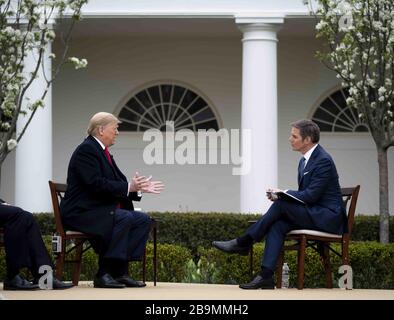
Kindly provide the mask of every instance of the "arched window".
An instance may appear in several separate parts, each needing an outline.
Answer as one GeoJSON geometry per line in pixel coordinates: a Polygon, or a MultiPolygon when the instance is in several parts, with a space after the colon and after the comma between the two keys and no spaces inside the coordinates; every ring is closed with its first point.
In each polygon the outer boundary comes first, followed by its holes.
{"type": "Polygon", "coordinates": [[[349,95],[347,88],[343,89],[341,88],[328,96],[318,106],[312,116],[312,120],[318,124],[322,132],[367,132],[369,131],[368,127],[362,118],[359,118],[357,110],[353,107],[347,106],[346,100],[349,95]]]}
{"type": "Polygon", "coordinates": [[[219,130],[218,121],[210,105],[199,95],[193,91],[180,85],[167,83],[165,84],[154,85],[141,90],[136,94],[130,98],[120,111],[118,117],[122,122],[119,126],[119,131],[123,131],[142,132],[152,128],[158,129],[162,131],[166,131],[166,121],[173,121],[175,130],[188,129],[195,131],[199,129],[210,129],[219,130]]]}

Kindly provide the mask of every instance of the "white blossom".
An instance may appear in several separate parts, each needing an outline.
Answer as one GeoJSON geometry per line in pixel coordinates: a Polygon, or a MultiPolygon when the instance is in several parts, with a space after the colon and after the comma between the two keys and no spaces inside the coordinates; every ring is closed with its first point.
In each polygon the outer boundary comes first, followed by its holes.
{"type": "Polygon", "coordinates": [[[7,149],[10,151],[14,149],[17,145],[17,141],[15,139],[11,139],[7,141],[7,149]]]}
{"type": "MultiPolygon", "coordinates": [[[[8,1],[0,0],[1,15],[0,24],[0,83],[1,101],[0,105],[1,111],[0,130],[7,131],[11,130],[11,125],[19,115],[26,114],[26,110],[20,111],[22,101],[27,101],[19,98],[22,92],[27,89],[26,84],[34,82],[38,74],[32,70],[39,70],[39,65],[34,66],[26,71],[25,64],[28,55],[33,50],[35,54],[35,62],[42,60],[40,55],[45,53],[45,51],[38,51],[47,47],[48,42],[52,41],[55,37],[55,32],[49,25],[52,19],[61,18],[62,14],[66,12],[73,19],[80,14],[81,6],[85,4],[88,0],[37,0],[8,1]],[[16,17],[21,19],[15,23],[16,17]],[[14,110],[18,110],[17,114],[14,110]]],[[[6,135],[1,135],[0,144],[6,149],[1,151],[2,162],[6,155],[17,146],[17,141],[22,137],[18,134],[12,139],[7,139],[6,135]]],[[[32,109],[35,109],[43,106],[43,100],[38,100],[28,106],[32,109]]],[[[86,59],[78,60],[78,68],[88,65],[86,59]]],[[[44,87],[36,95],[43,96],[48,92],[44,85],[40,87],[44,87]]],[[[50,58],[55,58],[55,54],[50,54],[50,58]]],[[[51,80],[44,79],[49,85],[51,80]]],[[[63,65],[63,59],[58,64],[63,65]]],[[[26,129],[24,125],[21,129],[26,129]]]]}
{"type": "Polygon", "coordinates": [[[323,20],[321,20],[315,27],[316,30],[319,31],[322,29],[327,26],[327,22],[326,22],[323,20]]]}
{"type": "Polygon", "coordinates": [[[349,94],[352,96],[357,96],[358,94],[359,93],[357,88],[353,86],[349,88],[349,94]]]}
{"type": "Polygon", "coordinates": [[[379,96],[380,96],[384,95],[387,91],[385,87],[383,87],[383,86],[379,88],[378,91],[379,96]]]}
{"type": "Polygon", "coordinates": [[[347,105],[351,105],[355,103],[355,101],[352,97],[348,97],[346,100],[347,105]]]}
{"type": "Polygon", "coordinates": [[[71,57],[70,59],[69,57],[69,61],[74,64],[75,69],[85,68],[86,67],[88,63],[86,59],[80,59],[75,57],[71,57]]]}
{"type": "Polygon", "coordinates": [[[1,124],[2,129],[8,131],[10,128],[11,127],[9,123],[7,122],[5,122],[1,124]]]}
{"type": "Polygon", "coordinates": [[[382,28],[382,23],[379,21],[373,21],[372,25],[373,25],[374,28],[379,30],[380,29],[382,28]]]}
{"type": "Polygon", "coordinates": [[[367,81],[366,81],[369,86],[374,87],[375,87],[375,80],[370,78],[368,78],[367,81]]]}

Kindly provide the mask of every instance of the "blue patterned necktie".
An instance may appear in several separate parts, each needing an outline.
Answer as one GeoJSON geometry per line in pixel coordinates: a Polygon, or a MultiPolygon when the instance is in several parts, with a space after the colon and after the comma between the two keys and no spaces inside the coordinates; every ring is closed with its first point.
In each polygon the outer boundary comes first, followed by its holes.
{"type": "Polygon", "coordinates": [[[302,178],[305,166],[306,159],[304,158],[306,157],[302,157],[300,161],[299,170],[299,174],[301,179],[302,178]]]}

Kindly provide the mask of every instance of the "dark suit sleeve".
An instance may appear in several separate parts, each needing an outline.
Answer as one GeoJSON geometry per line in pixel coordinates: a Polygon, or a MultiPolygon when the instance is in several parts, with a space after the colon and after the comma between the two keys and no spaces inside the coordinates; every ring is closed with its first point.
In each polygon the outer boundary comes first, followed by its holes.
{"type": "Polygon", "coordinates": [[[310,183],[306,189],[301,191],[289,190],[287,192],[292,195],[303,201],[307,204],[313,204],[317,202],[326,189],[333,177],[333,165],[332,161],[328,158],[321,158],[316,164],[315,168],[311,174],[312,174],[310,183]]]}
{"type": "Polygon", "coordinates": [[[123,181],[111,180],[105,177],[101,171],[100,165],[97,154],[97,151],[90,147],[86,145],[81,147],[75,155],[74,168],[76,174],[84,185],[92,192],[99,193],[111,194],[116,197],[123,197],[127,194],[128,188],[128,183],[123,181]]]}
{"type": "Polygon", "coordinates": [[[130,192],[128,197],[129,197],[130,200],[137,201],[141,201],[142,197],[143,196],[138,196],[138,193],[136,192],[130,192]]]}
{"type": "Polygon", "coordinates": [[[5,201],[0,198],[0,203],[5,203],[5,201]]]}

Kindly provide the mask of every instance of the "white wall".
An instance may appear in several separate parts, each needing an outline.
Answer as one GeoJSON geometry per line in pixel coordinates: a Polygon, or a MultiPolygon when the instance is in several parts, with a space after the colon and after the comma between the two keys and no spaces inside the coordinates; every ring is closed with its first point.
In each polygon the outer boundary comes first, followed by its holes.
{"type": "MultiPolygon", "coordinates": [[[[92,114],[99,111],[113,112],[123,98],[136,88],[153,80],[164,79],[172,79],[186,83],[204,93],[217,109],[225,128],[239,128],[241,95],[241,46],[240,39],[219,39],[139,38],[83,39],[73,43],[73,54],[80,57],[86,57],[89,62],[87,70],[76,72],[69,69],[62,73],[56,82],[53,90],[54,98],[53,108],[54,124],[54,179],[65,182],[68,161],[74,148],[83,139],[88,121],[92,114]]],[[[137,169],[140,173],[153,174],[155,178],[163,180],[166,185],[166,192],[159,196],[146,195],[141,207],[147,210],[232,211],[239,211],[239,177],[231,175],[232,166],[224,165],[189,165],[179,166],[163,165],[145,166],[142,157],[142,150],[148,143],[142,143],[142,134],[121,134],[118,143],[112,149],[118,164],[129,178],[137,169]]]]}
{"type": "Polygon", "coordinates": [[[9,203],[12,204],[14,203],[15,177],[15,148],[7,157],[2,166],[1,175],[0,198],[9,203]]]}

